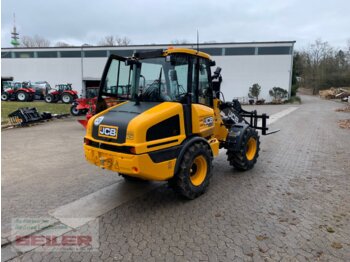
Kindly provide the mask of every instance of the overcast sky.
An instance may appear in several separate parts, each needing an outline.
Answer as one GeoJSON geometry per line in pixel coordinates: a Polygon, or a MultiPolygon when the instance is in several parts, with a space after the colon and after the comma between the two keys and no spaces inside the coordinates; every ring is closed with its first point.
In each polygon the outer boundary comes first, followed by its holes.
{"type": "Polygon", "coordinates": [[[16,13],[16,26],[21,36],[26,35],[30,36],[39,35],[45,37],[54,44],[58,41],[63,41],[74,45],[89,44],[97,44],[105,35],[113,35],[126,36],[131,39],[132,44],[166,44],[175,39],[185,39],[191,42],[195,42],[197,28],[200,34],[200,42],[209,41],[224,42],[297,40],[297,48],[303,48],[318,38],[328,42],[335,47],[344,47],[350,37],[350,0],[344,0],[251,0],[210,0],[165,0],[161,1],[147,0],[142,1],[138,0],[127,1],[113,0],[88,1],[83,0],[2,0],[1,21],[1,41],[2,47],[10,47],[10,35],[13,25],[13,13],[16,13]]]}

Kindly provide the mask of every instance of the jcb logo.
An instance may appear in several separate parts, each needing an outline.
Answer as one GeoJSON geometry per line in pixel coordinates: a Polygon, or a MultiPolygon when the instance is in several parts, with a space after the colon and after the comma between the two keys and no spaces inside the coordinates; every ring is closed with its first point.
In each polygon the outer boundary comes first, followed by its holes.
{"type": "Polygon", "coordinates": [[[99,128],[99,136],[103,137],[112,138],[117,138],[117,134],[118,128],[116,127],[107,126],[103,125],[100,125],[99,128]]]}
{"type": "Polygon", "coordinates": [[[209,127],[213,126],[214,120],[213,122],[213,117],[208,117],[203,120],[203,121],[205,125],[209,127]]]}

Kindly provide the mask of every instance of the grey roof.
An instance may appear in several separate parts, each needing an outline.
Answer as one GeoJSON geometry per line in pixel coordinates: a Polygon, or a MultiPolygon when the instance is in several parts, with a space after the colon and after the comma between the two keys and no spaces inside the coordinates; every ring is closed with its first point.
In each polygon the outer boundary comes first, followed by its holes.
{"type": "MultiPolygon", "coordinates": [[[[123,49],[140,48],[144,47],[148,48],[155,47],[163,47],[174,46],[191,47],[189,46],[196,47],[198,43],[187,43],[185,44],[149,44],[139,45],[117,46],[100,46],[86,45],[80,46],[58,47],[22,47],[12,48],[14,47],[6,48],[0,48],[3,50],[19,51],[26,50],[33,50],[61,49],[59,50],[66,49],[77,49],[84,48],[84,50],[91,49],[117,49],[121,48],[123,49]]],[[[199,47],[220,47],[225,46],[246,45],[262,45],[266,44],[270,45],[287,44],[294,45],[295,41],[266,41],[262,42],[233,42],[211,43],[199,43],[199,47]]]]}

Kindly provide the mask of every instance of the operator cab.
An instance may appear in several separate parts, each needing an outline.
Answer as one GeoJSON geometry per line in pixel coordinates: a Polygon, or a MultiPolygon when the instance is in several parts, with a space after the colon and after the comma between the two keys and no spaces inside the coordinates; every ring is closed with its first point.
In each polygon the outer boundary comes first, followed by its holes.
{"type": "Polygon", "coordinates": [[[210,66],[215,65],[208,55],[202,52],[188,49],[177,48],[173,49],[136,53],[131,58],[127,58],[113,55],[109,58],[102,78],[98,100],[97,113],[102,111],[122,101],[127,100],[134,101],[136,105],[145,102],[179,102],[183,104],[197,103],[213,107],[213,90],[211,86],[211,75],[210,66]]]}

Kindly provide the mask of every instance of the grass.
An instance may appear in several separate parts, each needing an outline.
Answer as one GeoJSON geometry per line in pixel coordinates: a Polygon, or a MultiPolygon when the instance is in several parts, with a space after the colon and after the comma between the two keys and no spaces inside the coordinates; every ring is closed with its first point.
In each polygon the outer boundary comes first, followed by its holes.
{"type": "Polygon", "coordinates": [[[8,115],[19,108],[26,107],[35,107],[38,111],[40,113],[45,112],[49,112],[55,114],[61,114],[70,113],[70,109],[71,105],[70,104],[56,103],[47,103],[42,101],[26,102],[19,102],[11,101],[3,102],[2,100],[1,105],[1,121],[2,123],[7,121],[8,117],[8,115]]]}

